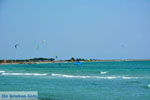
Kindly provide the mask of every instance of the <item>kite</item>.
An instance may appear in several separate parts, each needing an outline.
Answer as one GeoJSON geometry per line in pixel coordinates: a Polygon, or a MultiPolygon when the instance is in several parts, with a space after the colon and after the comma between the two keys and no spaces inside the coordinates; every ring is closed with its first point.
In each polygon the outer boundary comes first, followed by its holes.
{"type": "Polygon", "coordinates": [[[15,47],[17,49],[19,45],[20,44],[15,44],[14,48],[15,47]]]}

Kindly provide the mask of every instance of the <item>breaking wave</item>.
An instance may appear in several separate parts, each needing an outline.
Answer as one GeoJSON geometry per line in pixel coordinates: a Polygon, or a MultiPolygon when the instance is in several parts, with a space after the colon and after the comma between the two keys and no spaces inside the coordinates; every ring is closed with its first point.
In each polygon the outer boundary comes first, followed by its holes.
{"type": "Polygon", "coordinates": [[[131,77],[123,76],[122,79],[138,79],[142,77],[131,77]]]}
{"type": "Polygon", "coordinates": [[[107,74],[109,72],[100,72],[100,74],[107,74]]]}
{"type": "Polygon", "coordinates": [[[134,77],[120,76],[86,76],[72,75],[60,74],[56,74],[52,73],[51,76],[55,77],[59,77],[70,78],[89,78],[102,79],[137,79],[141,77],[134,77]]]}
{"type": "MultiPolygon", "coordinates": [[[[9,76],[46,76],[57,77],[68,78],[72,78],[87,79],[138,79],[143,77],[138,77],[124,76],[95,76],[81,75],[73,75],[61,74],[51,73],[53,74],[43,73],[16,73],[12,72],[14,73],[10,72],[0,71],[0,75],[9,76]]],[[[103,74],[107,74],[105,73],[103,72],[103,74]]]]}
{"type": "Polygon", "coordinates": [[[6,71],[0,70],[0,73],[4,73],[6,71]]]}

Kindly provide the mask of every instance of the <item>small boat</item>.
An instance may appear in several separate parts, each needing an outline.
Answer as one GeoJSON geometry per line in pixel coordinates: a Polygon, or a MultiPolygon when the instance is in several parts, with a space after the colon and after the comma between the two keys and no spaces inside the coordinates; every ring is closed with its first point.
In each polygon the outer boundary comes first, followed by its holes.
{"type": "Polygon", "coordinates": [[[83,63],[81,62],[77,61],[79,62],[75,62],[75,65],[81,65],[83,63]]]}

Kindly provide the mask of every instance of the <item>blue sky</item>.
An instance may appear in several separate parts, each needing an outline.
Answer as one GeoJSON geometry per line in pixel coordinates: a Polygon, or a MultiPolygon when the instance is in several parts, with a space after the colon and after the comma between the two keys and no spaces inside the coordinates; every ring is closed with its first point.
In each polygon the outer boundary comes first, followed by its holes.
{"type": "Polygon", "coordinates": [[[1,0],[0,5],[0,59],[20,59],[38,57],[53,57],[57,56],[61,59],[67,59],[71,57],[91,58],[102,59],[145,59],[150,58],[150,1],[148,0],[1,0]],[[18,48],[14,48],[15,44],[19,44],[18,48]]]}

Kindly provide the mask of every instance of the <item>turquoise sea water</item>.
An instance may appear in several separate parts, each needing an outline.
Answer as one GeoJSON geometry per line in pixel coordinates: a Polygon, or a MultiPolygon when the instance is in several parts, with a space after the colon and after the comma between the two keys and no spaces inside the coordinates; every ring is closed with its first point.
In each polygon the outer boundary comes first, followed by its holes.
{"type": "Polygon", "coordinates": [[[12,65],[0,65],[0,91],[38,91],[39,95],[39,100],[150,100],[150,61],[128,61],[124,62],[86,62],[80,65],[76,65],[73,63],[62,63],[40,64],[32,64],[12,65]]]}

